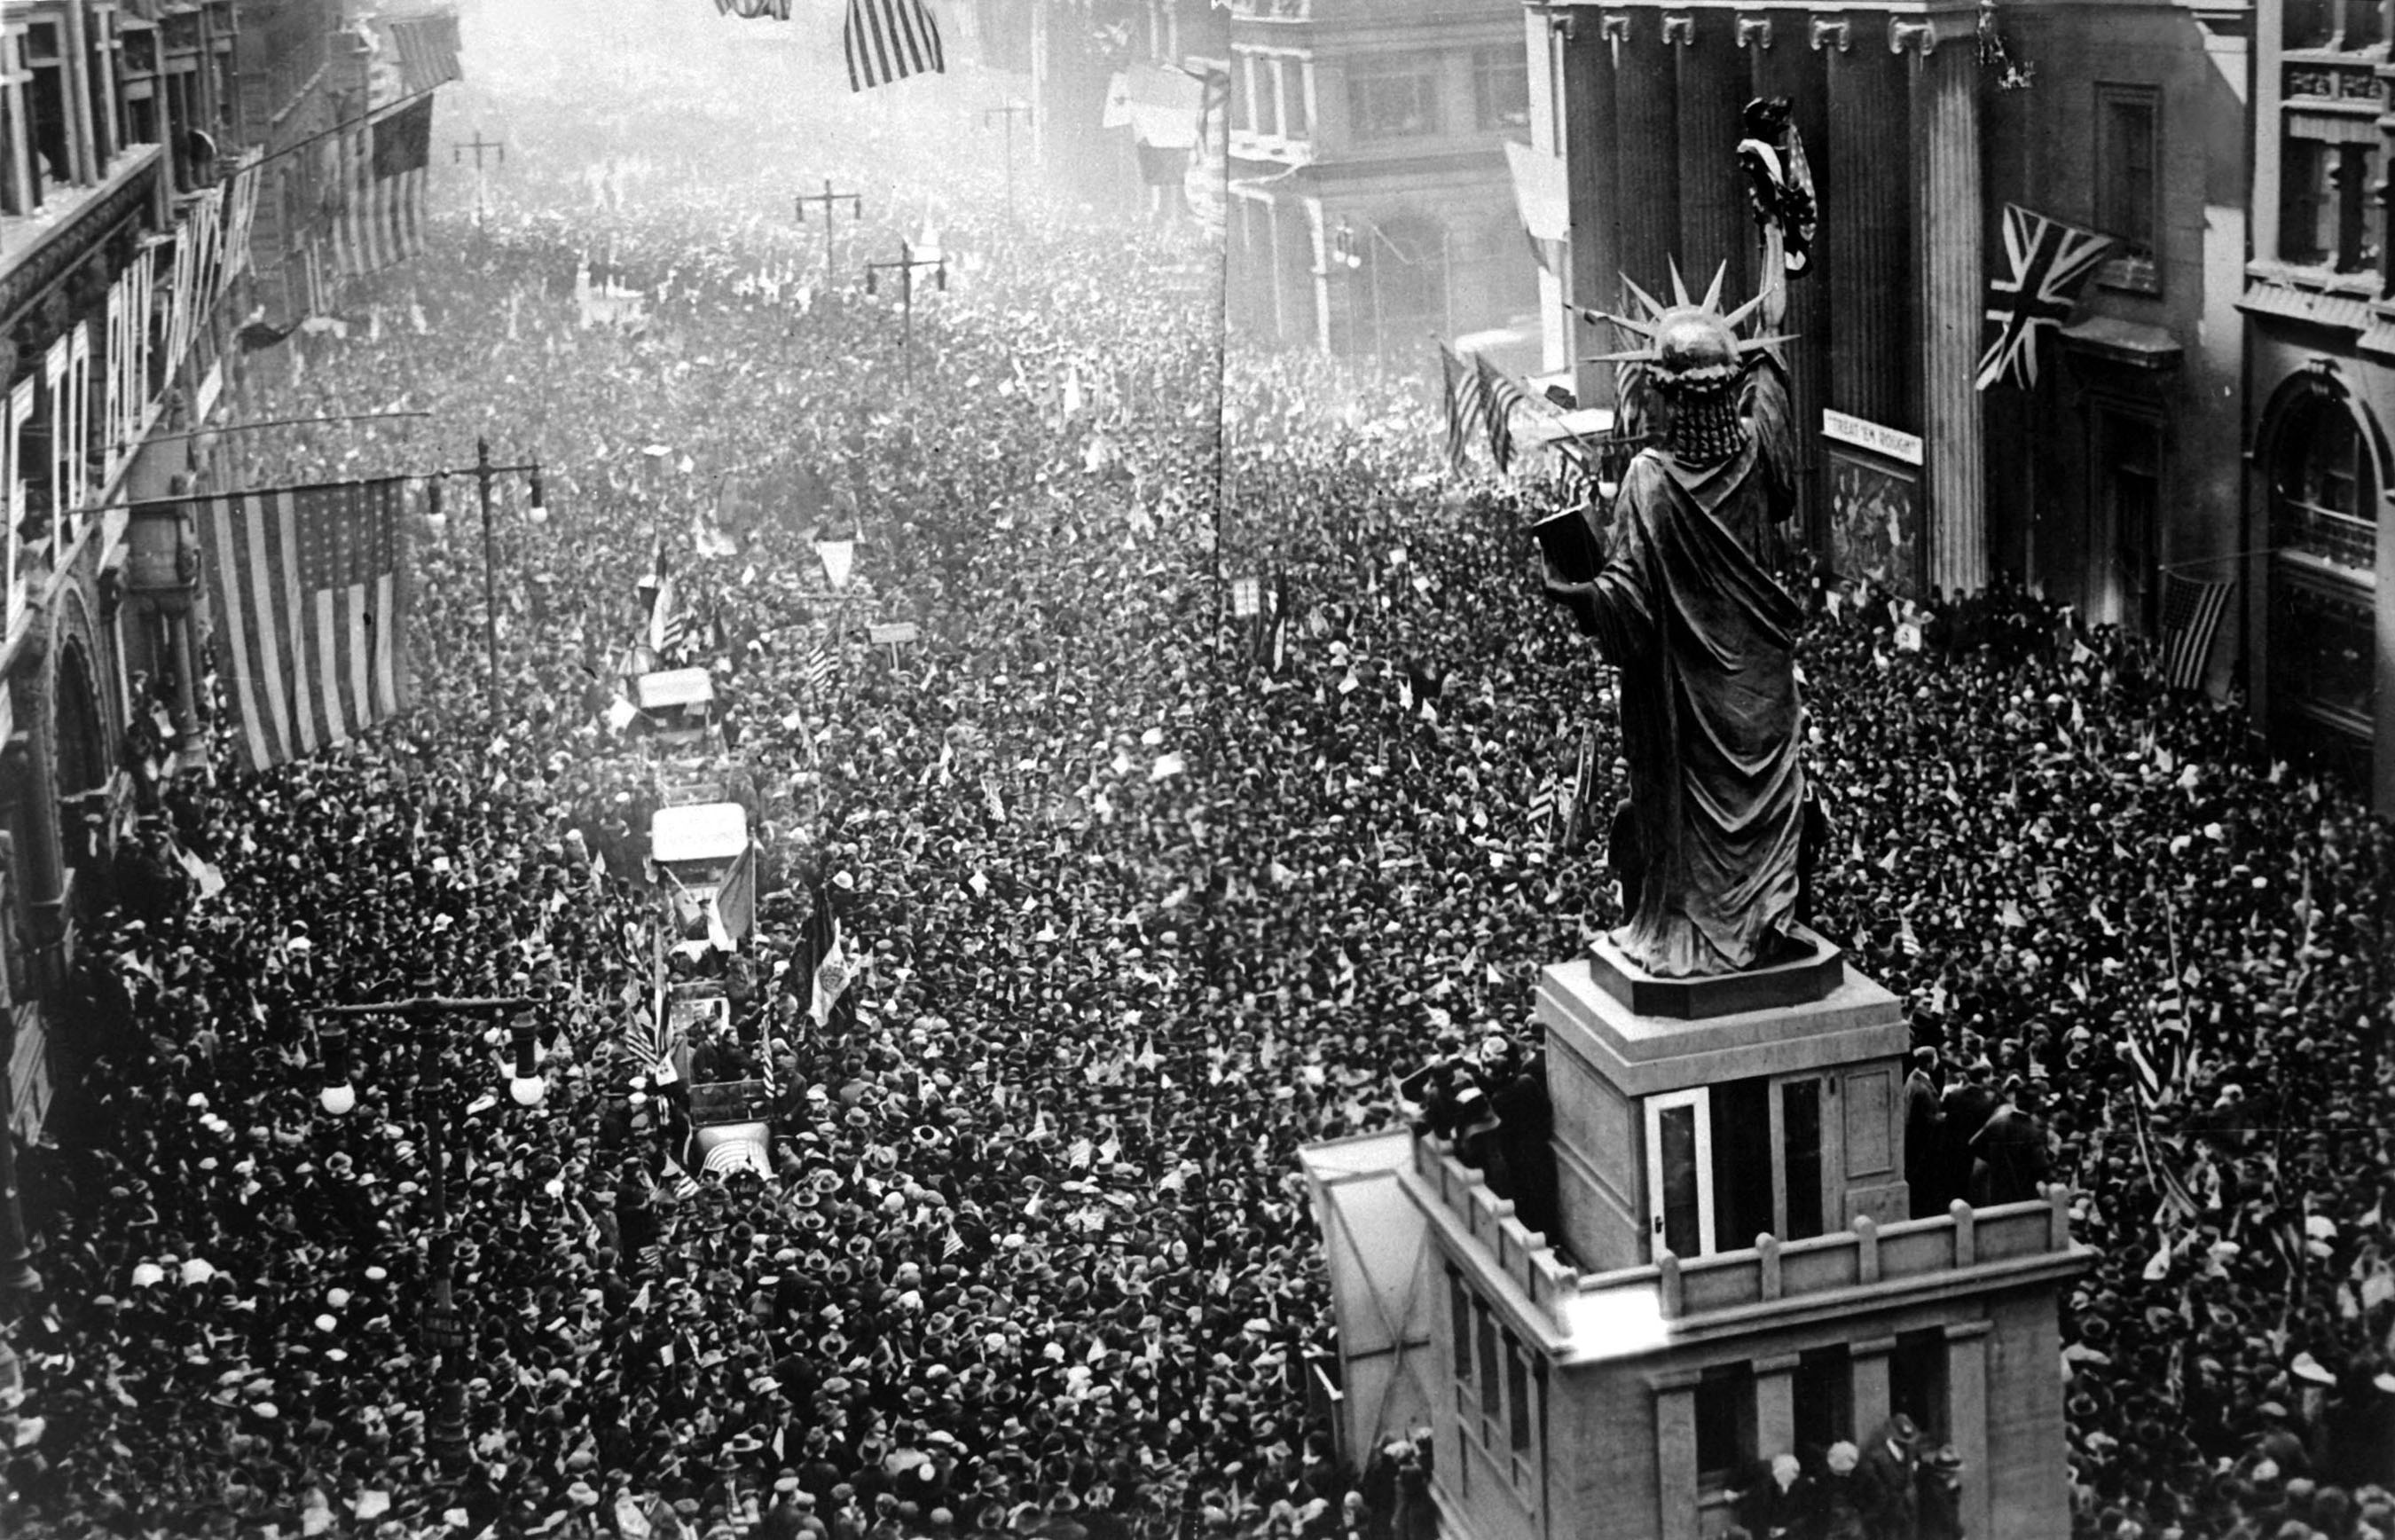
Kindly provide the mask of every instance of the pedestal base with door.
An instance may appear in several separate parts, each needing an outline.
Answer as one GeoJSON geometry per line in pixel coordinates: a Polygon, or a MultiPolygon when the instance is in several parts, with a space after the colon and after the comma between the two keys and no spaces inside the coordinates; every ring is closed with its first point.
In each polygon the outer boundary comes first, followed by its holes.
{"type": "Polygon", "coordinates": [[[1823,944],[1780,975],[1684,985],[1644,977],[1607,951],[1546,970],[1540,988],[1562,1188],[1560,1236],[1534,1234],[1436,1138],[1418,1138],[1400,1186],[1426,1220],[1418,1291],[1430,1315],[1436,1494],[1449,1532],[1472,1540],[1705,1540],[1732,1523],[1729,1489],[1772,1455],[1792,1452],[1815,1470],[1834,1442],[1864,1443],[1899,1409],[1962,1458],[1964,1531],[1972,1537],[2032,1540],[2068,1531],[2058,1294],[2088,1262],[2071,1239],[2060,1188],[2039,1201],[1909,1221],[1903,1178],[1901,1066],[1909,1037],[1895,999],[1823,944]]]}

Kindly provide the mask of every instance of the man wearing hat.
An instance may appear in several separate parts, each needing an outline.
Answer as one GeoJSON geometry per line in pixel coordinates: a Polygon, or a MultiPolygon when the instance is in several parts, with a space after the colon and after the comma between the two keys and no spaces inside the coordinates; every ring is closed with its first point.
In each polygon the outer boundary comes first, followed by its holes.
{"type": "Polygon", "coordinates": [[[1911,1416],[1899,1412],[1892,1415],[1874,1434],[1859,1454],[1854,1485],[1867,1540],[1915,1540],[1918,1525],[1918,1461],[1915,1454],[1920,1432],[1911,1416]]]}

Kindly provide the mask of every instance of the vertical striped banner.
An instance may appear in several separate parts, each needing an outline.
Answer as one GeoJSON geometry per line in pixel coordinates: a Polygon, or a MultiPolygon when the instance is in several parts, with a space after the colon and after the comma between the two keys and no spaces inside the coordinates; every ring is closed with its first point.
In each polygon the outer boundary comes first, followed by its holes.
{"type": "Polygon", "coordinates": [[[2161,617],[2164,681],[2173,688],[2196,692],[2203,688],[2216,635],[2230,595],[2230,582],[2192,580],[2175,571],[2165,574],[2161,617]]]}
{"type": "Polygon", "coordinates": [[[342,743],[413,704],[404,635],[408,600],[402,479],[271,489],[193,500],[212,602],[218,667],[232,689],[246,763],[257,770],[342,743]]]}
{"type": "Polygon", "coordinates": [[[936,21],[921,0],[848,0],[841,38],[853,92],[888,85],[920,73],[946,73],[945,56],[936,21]]]}
{"type": "Polygon", "coordinates": [[[359,276],[408,260],[423,248],[424,202],[428,174],[432,98],[425,95],[382,114],[349,139],[342,159],[342,192],[339,214],[333,226],[336,262],[342,276],[359,276]]]}

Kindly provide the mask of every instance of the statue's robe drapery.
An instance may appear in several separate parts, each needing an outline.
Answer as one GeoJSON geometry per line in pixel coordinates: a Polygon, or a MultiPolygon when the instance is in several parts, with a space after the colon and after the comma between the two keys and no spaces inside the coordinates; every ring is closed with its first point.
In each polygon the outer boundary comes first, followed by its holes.
{"type": "Polygon", "coordinates": [[[1739,453],[1714,467],[1690,469],[1659,449],[1644,450],[1628,470],[1617,499],[1612,551],[1591,592],[1600,650],[1620,671],[1621,716],[1640,878],[1627,923],[1612,937],[1636,964],[1663,976],[1730,972],[1754,964],[1795,912],[1805,784],[1800,756],[1805,724],[1793,653],[1803,613],[1763,564],[1786,503],[1752,435],[1739,453]]]}

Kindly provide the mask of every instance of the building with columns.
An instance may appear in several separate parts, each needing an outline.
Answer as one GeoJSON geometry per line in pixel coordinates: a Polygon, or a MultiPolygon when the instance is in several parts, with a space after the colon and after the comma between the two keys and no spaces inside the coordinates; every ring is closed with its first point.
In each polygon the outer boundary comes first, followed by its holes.
{"type": "Polygon", "coordinates": [[[1231,13],[1230,194],[1231,326],[1259,344],[1379,357],[1408,370],[1434,365],[1433,336],[1449,339],[1533,325],[1536,269],[1515,204],[1504,145],[1528,139],[1530,98],[1517,0],[1237,0],[1231,13]]]}
{"type": "Polygon", "coordinates": [[[2395,250],[2386,239],[2395,139],[2388,14],[2379,7],[2311,0],[2265,0],[2250,11],[2254,69],[2252,239],[2238,301],[2250,364],[2240,443],[2244,449],[2243,519],[2237,546],[2253,710],[2278,747],[2324,754],[2369,786],[2378,812],[2395,816],[2395,467],[2388,427],[2395,421],[2395,250]]]}
{"type": "MultiPolygon", "coordinates": [[[[1674,258],[1692,283],[1726,265],[1730,296],[1754,292],[1760,243],[1734,158],[1741,104],[1757,96],[1790,99],[1820,202],[1812,272],[1788,290],[1796,405],[1812,445],[1803,514],[1816,553],[1845,577],[1870,577],[1901,594],[1978,591],[2001,572],[2028,581],[2092,619],[2152,632],[2162,570],[2212,562],[2238,547],[2237,471],[2216,446],[2232,441],[2243,360],[2239,328],[2230,323],[2243,248],[2243,40],[2213,10],[2077,0],[2038,7],[1909,3],[1858,6],[1700,5],[1555,0],[1527,8],[1534,144],[1563,158],[1571,216],[1568,261],[1542,287],[1548,366],[1577,368],[1583,401],[1611,404],[1610,369],[1584,362],[1615,343],[1567,307],[1620,308],[1622,274],[1658,293],[1674,258]],[[2042,349],[2036,385],[1975,388],[1991,280],[2009,272],[2002,232],[2007,203],[2123,239],[2124,251],[2089,283],[2069,326],[2042,349]]],[[[2228,680],[2238,649],[2232,640],[2215,648],[2215,686],[2228,680]]]]}

